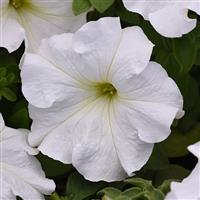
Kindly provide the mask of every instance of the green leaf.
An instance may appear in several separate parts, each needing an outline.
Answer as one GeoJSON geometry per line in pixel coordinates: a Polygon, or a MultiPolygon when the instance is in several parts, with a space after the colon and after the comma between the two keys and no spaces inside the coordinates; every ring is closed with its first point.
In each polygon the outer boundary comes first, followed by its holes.
{"type": "Polygon", "coordinates": [[[126,11],[127,10],[117,9],[116,11],[118,16],[120,17],[120,21],[121,19],[122,21],[131,25],[138,25],[140,21],[140,16],[138,14],[126,11]]]}
{"type": "Polygon", "coordinates": [[[196,48],[200,48],[200,24],[198,23],[195,29],[194,29],[188,34],[187,35],[187,36],[196,47],[196,48]]]}
{"type": "Polygon", "coordinates": [[[185,133],[191,130],[196,124],[199,121],[200,117],[200,97],[199,97],[196,102],[196,103],[190,111],[186,112],[184,117],[180,120],[179,119],[178,127],[180,130],[181,131],[185,132],[185,133]]]}
{"type": "Polygon", "coordinates": [[[164,193],[158,188],[156,188],[153,186],[151,181],[140,178],[130,178],[123,181],[127,184],[126,187],[132,185],[132,187],[125,190],[126,191],[121,191],[115,188],[109,187],[105,188],[98,193],[98,195],[103,195],[103,196],[102,200],[146,200],[164,200],[164,193]]]}
{"type": "Polygon", "coordinates": [[[103,198],[106,199],[107,198],[114,199],[121,195],[121,191],[117,189],[110,187],[106,187],[108,188],[105,188],[97,193],[99,194],[97,195],[103,195],[108,196],[103,198]]]}
{"type": "Polygon", "coordinates": [[[162,65],[165,69],[169,75],[171,77],[176,81],[178,74],[179,76],[180,68],[181,68],[174,57],[174,55],[172,53],[170,48],[168,46],[168,50],[167,48],[163,46],[164,47],[155,46],[153,53],[154,57],[153,55],[154,59],[152,59],[162,65]]]}
{"type": "Polygon", "coordinates": [[[91,3],[94,8],[101,13],[102,13],[108,9],[114,2],[116,0],[90,0],[91,3]]]}
{"type": "Polygon", "coordinates": [[[7,69],[5,67],[1,67],[3,68],[0,68],[0,78],[5,77],[7,73],[7,69]]]}
{"type": "Polygon", "coordinates": [[[20,78],[20,73],[18,72],[20,72],[17,62],[16,64],[16,59],[8,53],[2,55],[0,52],[0,69],[5,68],[6,68],[7,74],[12,73],[13,73],[20,78]]]}
{"type": "Polygon", "coordinates": [[[147,163],[146,162],[145,169],[149,169],[153,170],[162,169],[166,167],[169,163],[168,158],[166,156],[159,147],[158,145],[155,145],[151,156],[147,163]]]}
{"type": "Polygon", "coordinates": [[[5,50],[1,50],[0,53],[0,98],[1,100],[3,96],[6,100],[13,102],[16,101],[17,97],[17,83],[21,82],[20,81],[20,71],[18,66],[14,57],[13,57],[5,50]]]}
{"type": "Polygon", "coordinates": [[[151,193],[147,193],[147,194],[143,196],[147,197],[148,200],[164,200],[164,195],[160,190],[156,189],[154,189],[151,193]]]}
{"type": "Polygon", "coordinates": [[[10,89],[6,87],[1,89],[0,90],[0,96],[2,96],[6,99],[10,101],[14,101],[12,102],[16,101],[17,97],[15,93],[10,89]]]}
{"type": "Polygon", "coordinates": [[[90,1],[88,0],[73,0],[73,6],[72,4],[73,11],[75,15],[78,15],[84,12],[85,12],[90,9],[91,5],[90,1]]]}
{"type": "Polygon", "coordinates": [[[72,200],[70,198],[62,196],[60,196],[55,192],[51,194],[53,195],[50,196],[50,200],[72,200]]]}
{"type": "Polygon", "coordinates": [[[63,164],[62,162],[55,160],[54,160],[51,158],[47,156],[42,154],[41,152],[37,157],[41,164],[43,169],[44,170],[46,175],[50,177],[54,177],[62,175],[68,173],[72,168],[72,166],[70,165],[63,164]]]}
{"type": "Polygon", "coordinates": [[[143,20],[141,20],[141,23],[139,25],[141,26],[145,33],[148,37],[156,46],[157,47],[162,48],[160,49],[167,51],[165,52],[169,52],[168,47],[169,46],[166,46],[163,42],[163,38],[152,26],[150,22],[143,20]]]}
{"type": "Polygon", "coordinates": [[[117,200],[131,200],[129,197],[122,195],[116,198],[114,199],[117,200]]]}
{"type": "Polygon", "coordinates": [[[144,194],[143,190],[140,188],[136,187],[130,188],[126,190],[123,192],[122,192],[119,190],[115,188],[109,187],[108,187],[98,192],[98,195],[103,195],[103,200],[131,200],[137,197],[137,198],[143,196],[144,194]]]}
{"type": "MultiPolygon", "coordinates": [[[[195,65],[199,65],[200,67],[200,51],[198,51],[195,63],[195,65]]],[[[200,43],[200,42],[199,41],[199,43],[200,43]]]]}
{"type": "Polygon", "coordinates": [[[13,73],[9,73],[7,77],[6,76],[7,82],[7,84],[11,84],[15,82],[15,74],[13,73]]]}
{"type": "Polygon", "coordinates": [[[181,67],[181,73],[185,74],[188,73],[191,69],[196,60],[197,53],[197,49],[194,43],[187,37],[181,37],[183,38],[175,39],[173,41],[173,52],[175,57],[177,61],[181,67]]]}
{"type": "Polygon", "coordinates": [[[156,185],[159,185],[164,182],[163,181],[171,179],[172,180],[181,180],[188,176],[190,172],[191,171],[189,171],[182,167],[178,165],[170,165],[166,168],[161,170],[156,171],[156,173],[154,179],[156,185]]]}
{"type": "Polygon", "coordinates": [[[161,192],[162,190],[162,193],[166,195],[170,190],[170,187],[172,180],[165,180],[158,188],[161,192]]]}
{"type": "Polygon", "coordinates": [[[135,186],[136,186],[142,190],[139,193],[139,189],[136,194],[133,195],[135,195],[133,199],[137,197],[137,198],[139,197],[141,198],[142,196],[149,200],[164,200],[164,194],[158,189],[153,187],[155,186],[152,185],[152,181],[147,180],[140,178],[131,178],[124,181],[127,183],[129,183],[135,186]]]}
{"type": "Polygon", "coordinates": [[[200,140],[200,123],[198,123],[194,128],[187,132],[187,134],[181,132],[180,130],[174,129],[169,137],[164,141],[158,144],[163,150],[165,152],[168,157],[178,157],[186,155],[188,152],[187,148],[189,145],[194,143],[200,140]]]}
{"type": "Polygon", "coordinates": [[[124,191],[123,194],[124,196],[131,197],[137,196],[137,195],[142,193],[143,191],[141,188],[137,187],[132,187],[134,188],[130,188],[124,191]]]}
{"type": "Polygon", "coordinates": [[[142,188],[146,190],[151,190],[153,189],[152,182],[152,181],[147,180],[140,178],[130,178],[123,181],[126,183],[128,183],[137,187],[142,188]]]}
{"type": "Polygon", "coordinates": [[[71,197],[72,200],[80,200],[84,199],[93,195],[99,190],[104,187],[105,187],[106,183],[102,182],[95,183],[85,180],[82,176],[77,173],[74,173],[70,174],[67,184],[67,188],[66,189],[67,195],[71,197]]]}
{"type": "Polygon", "coordinates": [[[52,195],[50,197],[51,200],[61,200],[61,199],[55,191],[53,194],[52,192],[52,195]]]}
{"type": "Polygon", "coordinates": [[[7,85],[7,81],[6,77],[2,77],[1,79],[0,77],[0,88],[2,88],[6,86],[7,85]]]}
{"type": "Polygon", "coordinates": [[[197,81],[194,79],[189,75],[185,75],[177,78],[177,84],[178,84],[180,91],[181,89],[181,94],[183,95],[184,99],[184,110],[188,111],[192,109],[196,102],[199,96],[199,90],[197,81]]]}
{"type": "Polygon", "coordinates": [[[8,125],[14,128],[24,128],[28,129],[30,128],[31,118],[30,120],[28,110],[27,106],[28,108],[28,103],[24,100],[23,99],[21,100],[15,104],[13,108],[12,109],[10,116],[7,120],[8,125]]]}

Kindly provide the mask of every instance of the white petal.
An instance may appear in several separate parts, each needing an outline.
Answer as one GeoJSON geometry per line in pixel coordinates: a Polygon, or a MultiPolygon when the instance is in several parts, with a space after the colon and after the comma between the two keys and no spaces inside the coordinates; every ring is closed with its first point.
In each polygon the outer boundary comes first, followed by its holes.
{"type": "Polygon", "coordinates": [[[0,46],[3,47],[7,48],[9,52],[15,51],[15,50],[19,48],[25,37],[25,33],[23,28],[22,27],[15,19],[11,19],[6,17],[2,17],[0,22],[1,28],[2,26],[0,33],[0,46]]]}
{"type": "Polygon", "coordinates": [[[109,111],[109,102],[106,100],[101,102],[96,102],[96,105],[90,113],[88,113],[87,118],[80,121],[75,132],[78,136],[75,140],[76,145],[74,146],[72,154],[72,162],[79,172],[85,176],[88,179],[92,181],[98,181],[102,180],[110,182],[110,181],[123,180],[127,175],[122,167],[120,160],[119,162],[118,153],[115,144],[113,140],[113,134],[108,113],[109,111]],[[81,133],[84,129],[84,138],[81,133]]]}
{"type": "Polygon", "coordinates": [[[154,62],[150,62],[143,72],[138,75],[130,73],[130,71],[124,71],[120,70],[116,72],[113,76],[113,83],[116,88],[118,92],[118,97],[129,100],[135,100],[139,101],[140,99],[144,101],[150,102],[161,103],[165,103],[170,106],[179,108],[181,112],[183,105],[183,99],[181,94],[177,86],[173,80],[169,78],[167,72],[159,64],[154,62]]]}
{"type": "MultiPolygon", "coordinates": [[[[16,200],[16,197],[13,193],[9,185],[9,183],[8,185],[5,181],[4,184],[3,191],[1,186],[0,188],[0,199],[3,200],[8,200],[6,199],[12,200],[16,200]]],[[[2,173],[1,174],[1,180],[3,180],[2,173]]]]}
{"type": "Polygon", "coordinates": [[[12,9],[9,9],[9,1],[7,0],[1,0],[0,3],[0,12],[1,10],[0,25],[1,28],[0,33],[0,47],[2,47],[7,48],[9,52],[15,51],[20,45],[24,39],[25,34],[23,29],[19,23],[18,24],[16,13],[14,13],[12,9]]]}
{"type": "Polygon", "coordinates": [[[74,16],[72,9],[72,0],[59,0],[51,1],[31,0],[29,3],[29,8],[25,7],[21,7],[20,11],[17,10],[10,5],[9,6],[9,1],[1,1],[1,11],[2,15],[1,19],[0,24],[2,28],[1,33],[0,45],[7,48],[10,51],[16,50],[24,39],[26,43],[26,49],[31,52],[36,51],[40,44],[42,39],[57,34],[76,31],[80,26],[86,22],[86,13],[78,16],[74,16]]]}
{"type": "Polygon", "coordinates": [[[122,112],[125,111],[122,106],[118,103],[114,101],[113,100],[113,104],[110,109],[111,122],[110,123],[112,127],[113,137],[119,158],[123,167],[129,176],[133,175],[133,172],[137,171],[142,168],[142,167],[148,160],[152,152],[153,148],[153,144],[149,144],[142,141],[140,139],[138,136],[138,131],[134,127],[132,124],[133,122],[122,112]]]}
{"type": "Polygon", "coordinates": [[[200,176],[200,164],[197,164],[195,168],[190,175],[186,178],[180,183],[172,182],[171,187],[171,192],[166,196],[166,200],[186,200],[190,199],[195,200],[199,200],[200,196],[199,187],[200,189],[200,182],[199,184],[200,176]]]}
{"type": "MultiPolygon", "coordinates": [[[[67,99],[62,102],[55,103],[52,107],[43,109],[35,107],[31,105],[29,105],[29,110],[30,116],[33,121],[31,129],[32,131],[29,135],[29,143],[33,146],[37,146],[41,143],[45,136],[48,136],[48,134],[63,122],[67,119],[68,119],[79,111],[80,111],[96,99],[96,96],[92,95],[92,96],[85,99],[83,99],[78,103],[74,102],[73,99],[67,99]]],[[[56,134],[56,137],[62,137],[57,134],[56,134]]],[[[66,149],[66,153],[71,152],[66,149]]],[[[65,150],[66,146],[64,146],[63,153],[65,150]]],[[[55,152],[54,149],[51,149],[51,151],[55,152]]],[[[62,131],[59,131],[59,133],[62,134],[62,131]]],[[[63,138],[63,141],[65,141],[65,138],[63,138]]],[[[57,148],[61,148],[58,145],[57,148]]],[[[63,131],[65,132],[64,128],[63,131]]]]}
{"type": "Polygon", "coordinates": [[[16,158],[19,156],[19,157],[23,157],[25,154],[25,152],[27,152],[32,155],[34,155],[38,154],[38,150],[33,148],[29,146],[27,142],[27,138],[28,134],[26,130],[20,129],[16,129],[10,128],[5,126],[2,132],[1,133],[1,144],[4,148],[2,150],[2,155],[1,160],[6,162],[12,164],[12,162],[20,162],[20,159],[16,158]],[[21,151],[21,155],[20,153],[14,157],[13,156],[7,156],[10,152],[11,154],[9,155],[12,155],[11,151],[21,151]],[[12,142],[15,141],[16,139],[16,142],[12,142]],[[12,144],[12,146],[9,145],[12,144]]]}
{"type": "Polygon", "coordinates": [[[139,27],[135,27],[124,29],[126,30],[121,31],[119,20],[118,18],[103,18],[96,22],[91,22],[83,26],[75,35],[73,39],[73,49],[79,53],[74,59],[74,66],[79,70],[82,75],[91,81],[95,82],[104,81],[108,81],[110,74],[112,74],[112,70],[115,70],[120,67],[131,67],[133,72],[138,73],[142,71],[146,66],[149,61],[152,51],[153,45],[148,39],[143,32],[139,27]]]}
{"type": "Polygon", "coordinates": [[[86,18],[85,14],[78,16],[74,16],[72,9],[72,0],[68,1],[64,0],[48,1],[32,0],[31,5],[32,3],[32,8],[28,10],[25,9],[20,13],[21,21],[26,31],[27,43],[28,47],[28,51],[36,51],[39,46],[42,39],[49,37],[53,35],[77,30],[80,26],[86,22],[86,18]],[[46,28],[40,28],[44,26],[46,28]]]}
{"type": "Polygon", "coordinates": [[[49,34],[52,35],[57,34],[65,32],[73,32],[77,30],[85,23],[86,23],[86,13],[76,16],[74,15],[72,7],[73,0],[61,0],[47,1],[35,0],[31,0],[32,4],[35,6],[37,6],[40,12],[36,13],[32,13],[37,17],[36,22],[38,18],[40,18],[46,20],[47,27],[48,26],[53,27],[62,30],[62,32],[54,32],[54,34],[49,34]]]}
{"type": "MultiPolygon", "coordinates": [[[[124,6],[129,10],[133,12],[135,12],[140,14],[145,18],[143,19],[149,20],[149,14],[154,12],[162,8],[166,5],[166,2],[164,0],[162,1],[154,1],[144,0],[140,1],[130,0],[123,0],[124,6]]],[[[166,1],[169,3],[170,0],[166,1]]]]}
{"type": "Polygon", "coordinates": [[[112,54],[119,41],[121,34],[121,32],[120,19],[115,17],[104,17],[106,18],[102,18],[97,21],[91,21],[84,25],[75,33],[73,43],[73,49],[79,53],[83,53],[90,52],[93,50],[97,51],[97,47],[99,46],[99,51],[106,50],[107,53],[112,54]],[[104,45],[102,44],[107,44],[107,49],[104,45]]]}
{"type": "Polygon", "coordinates": [[[44,199],[43,194],[50,194],[55,189],[55,185],[53,181],[45,178],[45,174],[42,170],[40,163],[33,156],[28,154],[28,153],[32,154],[36,154],[38,151],[35,149],[30,147],[27,143],[27,133],[23,130],[18,130],[5,127],[1,133],[0,146],[1,144],[1,167],[2,181],[6,188],[1,191],[1,196],[4,200],[14,196],[19,196],[25,199],[44,199]]]}
{"type": "MultiPolygon", "coordinates": [[[[2,196],[6,196],[5,200],[9,198],[8,197],[13,194],[14,194],[16,200],[16,196],[18,196],[24,199],[30,199],[31,196],[31,199],[44,200],[44,198],[42,194],[38,191],[33,188],[28,184],[24,181],[23,183],[22,179],[23,180],[21,176],[20,178],[16,176],[17,170],[15,173],[10,172],[8,173],[6,170],[2,170],[2,182],[5,183],[8,188],[4,191],[6,192],[5,194],[3,189],[2,192],[2,196]],[[9,189],[10,194],[7,192],[9,189]],[[8,196],[6,195],[10,195],[8,196]]],[[[6,166],[4,167],[7,167],[9,171],[11,170],[6,166]]]]}
{"type": "MultiPolygon", "coordinates": [[[[82,75],[81,77],[79,72],[78,74],[77,71],[76,67],[80,69],[80,64],[81,62],[79,58],[71,52],[72,41],[73,37],[74,34],[70,33],[63,33],[65,34],[55,35],[47,39],[43,39],[40,47],[38,50],[37,54],[38,54],[44,58],[44,59],[53,64],[55,68],[59,68],[61,71],[77,81],[80,82],[84,81],[82,75]],[[74,64],[73,60],[78,63],[78,66],[74,66],[74,64]]],[[[80,84],[84,85],[83,83],[80,84]]]]}
{"type": "Polygon", "coordinates": [[[189,146],[188,148],[191,153],[195,155],[199,160],[200,158],[200,142],[198,142],[194,144],[189,146]]]}
{"type": "Polygon", "coordinates": [[[75,115],[59,124],[50,131],[48,135],[44,138],[42,143],[38,147],[41,151],[43,153],[55,159],[57,159],[65,163],[72,163],[76,167],[78,171],[82,174],[88,179],[92,181],[98,181],[103,180],[108,181],[121,180],[127,175],[121,166],[119,159],[118,161],[117,153],[114,146],[110,127],[107,113],[108,109],[107,110],[108,103],[104,100],[98,99],[91,103],[87,106],[83,107],[81,111],[75,113],[75,115]],[[106,155],[110,155],[109,157],[106,155]]]}
{"type": "Polygon", "coordinates": [[[109,78],[107,79],[112,79],[113,74],[117,72],[118,71],[126,71],[131,74],[137,74],[144,70],[144,69],[147,65],[149,62],[151,55],[153,47],[153,44],[148,39],[140,27],[131,27],[129,28],[123,29],[123,30],[120,42],[114,58],[112,63],[108,70],[109,70],[109,78]]]}
{"type": "Polygon", "coordinates": [[[200,15],[200,2],[198,1],[195,2],[196,1],[191,2],[189,5],[189,9],[190,9],[195,12],[199,15],[200,15]]]}
{"type": "Polygon", "coordinates": [[[193,153],[198,157],[198,162],[197,164],[189,176],[186,178],[180,183],[176,182],[172,182],[171,187],[171,191],[167,194],[166,199],[167,200],[186,200],[190,199],[195,200],[199,200],[200,198],[200,165],[199,161],[200,155],[200,142],[197,143],[190,146],[189,145],[189,150],[193,153]]]}
{"type": "Polygon", "coordinates": [[[165,139],[170,133],[170,127],[175,117],[179,118],[183,116],[183,110],[182,112],[183,103],[183,99],[181,94],[173,80],[168,77],[166,71],[158,64],[151,62],[145,69],[141,74],[137,75],[132,74],[128,72],[127,73],[123,73],[120,71],[115,74],[113,81],[113,83],[117,89],[119,98],[123,107],[124,105],[124,115],[121,114],[120,116],[129,115],[130,121],[138,132],[140,137],[143,141],[153,143],[161,141],[165,139]]]}
{"type": "Polygon", "coordinates": [[[153,103],[143,102],[133,102],[123,101],[123,104],[127,104],[125,105],[130,109],[124,109],[124,115],[129,115],[126,117],[129,121],[138,132],[139,136],[139,138],[143,141],[151,143],[156,143],[162,141],[168,137],[170,133],[171,132],[170,127],[178,111],[178,109],[165,105],[153,103]]]}
{"type": "Polygon", "coordinates": [[[182,35],[187,33],[191,31],[196,25],[196,19],[189,19],[187,15],[188,11],[186,7],[180,6],[180,4],[176,4],[174,5],[165,7],[156,12],[149,14],[149,19],[151,23],[156,30],[158,32],[162,35],[168,37],[181,37],[182,35]]]}
{"type": "MultiPolygon", "coordinates": [[[[2,175],[4,176],[2,177],[4,184],[5,182],[15,196],[19,196],[25,199],[44,199],[43,194],[47,194],[45,195],[51,194],[51,192],[55,190],[55,185],[53,181],[46,179],[43,174],[43,177],[41,174],[39,175],[33,171],[33,167],[35,164],[39,164],[37,160],[36,159],[32,160],[30,159],[32,158],[27,158],[29,159],[22,161],[25,162],[23,168],[8,165],[4,163],[3,164],[2,175]]],[[[41,167],[40,165],[40,169],[41,171],[41,167]]],[[[4,189],[3,192],[4,194],[4,189]]]]}
{"type": "Polygon", "coordinates": [[[88,86],[90,86],[92,81],[97,82],[102,80],[101,74],[106,73],[109,66],[112,61],[113,56],[118,44],[121,31],[120,23],[118,18],[105,18],[98,21],[89,23],[84,26],[77,32],[73,38],[71,34],[64,34],[59,36],[55,36],[47,40],[44,40],[38,53],[43,57],[28,54],[25,58],[21,76],[22,78],[22,91],[29,102],[35,106],[42,107],[49,107],[56,101],[61,101],[65,99],[72,99],[73,95],[77,100],[88,97],[88,92],[82,92],[80,88],[84,88],[89,91],[88,86]],[[71,51],[67,48],[70,47],[71,39],[73,40],[75,49],[79,48],[90,47],[88,52],[81,54],[71,51]],[[102,32],[101,36],[98,41],[92,37],[99,35],[98,31],[102,32]],[[85,37],[86,44],[80,42],[78,41],[85,37]],[[86,30],[92,32],[88,36],[86,30]],[[96,34],[92,34],[93,32],[97,31],[96,34]],[[113,29],[109,29],[112,25],[113,29]],[[63,45],[60,41],[63,40],[63,45]],[[105,30],[110,30],[106,32],[105,30]],[[90,46],[87,42],[91,44],[90,46]]]}
{"type": "Polygon", "coordinates": [[[5,125],[1,112],[0,115],[0,132],[3,131],[3,130],[5,126],[5,125]]]}
{"type": "MultiPolygon", "coordinates": [[[[77,37],[70,33],[66,34],[56,35],[46,40],[46,39],[42,41],[42,44],[39,49],[38,54],[50,61],[56,66],[60,68],[62,71],[81,83],[81,85],[89,85],[94,84],[90,82],[92,81],[97,82],[101,76],[100,72],[102,67],[100,64],[100,59],[98,63],[97,64],[98,55],[99,57],[100,53],[96,54],[93,55],[94,51],[89,52],[91,53],[84,54],[75,52],[71,49],[72,43],[76,42],[76,38],[77,37]],[[88,80],[91,79],[93,80],[88,80]]],[[[99,46],[96,46],[96,50],[99,51],[99,46]]],[[[98,25],[98,21],[96,25],[97,27],[98,25]]],[[[119,26],[119,21],[118,24],[119,26]]]]}
{"type": "Polygon", "coordinates": [[[198,2],[180,1],[181,2],[171,0],[155,1],[150,1],[146,0],[142,1],[127,0],[123,0],[125,7],[129,10],[140,14],[147,20],[149,20],[157,32],[164,36],[169,37],[181,37],[182,35],[187,33],[191,31],[196,25],[196,21],[197,20],[188,18],[187,14],[188,12],[188,8],[198,13],[200,12],[199,2],[198,2]]]}
{"type": "Polygon", "coordinates": [[[82,102],[79,106],[70,108],[64,107],[65,103],[45,109],[39,109],[34,107],[30,107],[30,112],[33,119],[32,132],[29,137],[30,144],[39,145],[39,150],[43,153],[54,159],[59,160],[65,163],[72,163],[77,169],[86,178],[92,181],[97,181],[102,180],[109,181],[120,180],[124,178],[127,174],[132,175],[132,172],[140,169],[147,161],[151,153],[153,145],[141,142],[134,128],[123,125],[119,128],[116,123],[124,123],[124,121],[119,121],[109,114],[109,101],[98,99],[91,99],[90,101],[86,101],[85,107],[82,102]]]}
{"type": "Polygon", "coordinates": [[[21,73],[22,81],[22,90],[24,95],[29,102],[34,105],[40,107],[48,107],[52,105],[56,101],[63,101],[64,99],[68,102],[74,103],[78,103],[81,99],[85,98],[90,94],[81,89],[81,83],[76,80],[53,63],[37,55],[31,54],[27,54],[25,58],[21,73]]]}
{"type": "Polygon", "coordinates": [[[113,57],[114,57],[119,44],[122,32],[120,24],[119,18],[105,17],[107,18],[102,18],[97,21],[88,23],[83,26],[80,30],[76,32],[73,38],[73,48],[77,53],[76,57],[73,60],[75,66],[77,71],[78,71],[85,77],[91,81],[98,82],[106,79],[106,75],[109,67],[112,63],[113,57]]]}
{"type": "Polygon", "coordinates": [[[65,61],[66,62],[64,57],[67,51],[70,49],[72,41],[73,34],[71,33],[63,33],[65,34],[55,35],[47,39],[43,39],[37,53],[38,54],[50,61],[54,63],[58,63],[57,62],[64,68],[64,65],[67,64],[63,62],[65,61]]]}
{"type": "Polygon", "coordinates": [[[0,3],[1,8],[3,11],[7,9],[9,4],[9,0],[1,0],[0,3]]]}

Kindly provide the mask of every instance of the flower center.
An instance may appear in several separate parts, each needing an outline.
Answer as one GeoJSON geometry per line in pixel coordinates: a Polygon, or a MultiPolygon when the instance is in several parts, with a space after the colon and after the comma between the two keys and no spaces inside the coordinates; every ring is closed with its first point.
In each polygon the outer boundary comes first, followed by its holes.
{"type": "Polygon", "coordinates": [[[23,6],[24,2],[24,0],[10,0],[10,5],[11,5],[16,9],[17,9],[23,6]]]}
{"type": "Polygon", "coordinates": [[[116,88],[111,84],[109,83],[105,83],[97,85],[98,91],[99,91],[101,95],[105,95],[109,97],[113,97],[117,92],[116,88]]]}

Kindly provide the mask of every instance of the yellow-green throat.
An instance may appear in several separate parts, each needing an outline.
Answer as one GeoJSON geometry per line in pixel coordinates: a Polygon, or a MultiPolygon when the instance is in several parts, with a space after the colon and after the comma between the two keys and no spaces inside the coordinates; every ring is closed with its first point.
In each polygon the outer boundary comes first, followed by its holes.
{"type": "Polygon", "coordinates": [[[16,9],[18,9],[23,6],[23,5],[25,1],[23,0],[10,0],[10,5],[11,5],[16,9]]]}
{"type": "Polygon", "coordinates": [[[98,91],[100,94],[101,95],[111,97],[115,96],[115,95],[117,92],[116,88],[111,84],[109,83],[101,83],[103,84],[99,84],[95,87],[97,87],[98,91]]]}

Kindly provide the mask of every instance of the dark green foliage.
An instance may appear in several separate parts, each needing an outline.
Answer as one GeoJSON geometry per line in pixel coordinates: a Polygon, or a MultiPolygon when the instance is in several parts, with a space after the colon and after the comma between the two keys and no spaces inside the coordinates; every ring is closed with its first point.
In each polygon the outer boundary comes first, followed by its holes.
{"type": "Polygon", "coordinates": [[[114,2],[116,0],[100,0],[102,1],[96,0],[90,0],[91,3],[94,8],[101,13],[102,13],[108,9],[114,2]]]}
{"type": "Polygon", "coordinates": [[[125,184],[129,185],[128,189],[123,190],[123,191],[116,189],[117,188],[108,187],[100,191],[98,194],[102,196],[104,200],[142,200],[140,199],[149,200],[164,200],[164,195],[163,191],[167,190],[167,187],[169,187],[169,185],[162,185],[159,190],[159,188],[155,188],[152,184],[152,182],[141,178],[132,178],[125,180],[125,184]]]}
{"type": "Polygon", "coordinates": [[[0,50],[0,101],[3,97],[4,98],[9,101],[16,101],[17,98],[16,91],[17,84],[20,83],[19,72],[18,64],[17,63],[15,58],[8,54],[8,53],[5,49],[1,49],[3,50],[0,50]]]}
{"type": "Polygon", "coordinates": [[[73,11],[75,15],[78,15],[84,12],[85,12],[90,9],[91,5],[90,1],[88,0],[74,0],[73,3],[73,11]]]}

